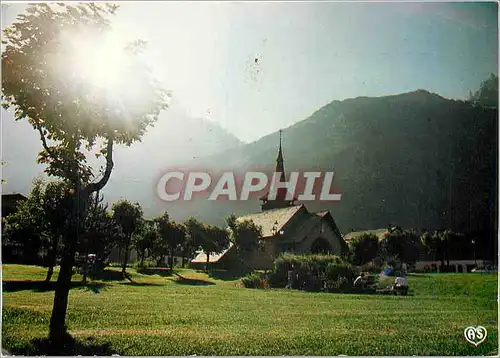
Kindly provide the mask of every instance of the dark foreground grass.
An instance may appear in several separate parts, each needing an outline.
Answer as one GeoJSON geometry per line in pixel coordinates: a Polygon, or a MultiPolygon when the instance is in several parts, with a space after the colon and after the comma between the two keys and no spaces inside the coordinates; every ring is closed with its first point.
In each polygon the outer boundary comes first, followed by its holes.
{"type": "MultiPolygon", "coordinates": [[[[236,287],[236,281],[218,280],[190,270],[180,270],[178,276],[165,277],[139,274],[132,271],[132,281],[110,281],[93,283],[98,289],[91,289],[86,286],[75,286],[71,291],[67,322],[74,341],[64,350],[51,351],[43,340],[47,335],[53,296],[53,290],[41,291],[23,287],[3,293],[2,346],[14,354],[153,355],[432,355],[485,355],[498,353],[497,308],[497,275],[479,274],[437,274],[408,278],[414,295],[406,297],[312,293],[282,290],[255,290],[236,287]],[[469,325],[482,325],[488,329],[488,339],[477,347],[465,341],[463,331],[469,325]]],[[[42,268],[10,265],[3,265],[3,281],[43,278],[42,268]]]]}

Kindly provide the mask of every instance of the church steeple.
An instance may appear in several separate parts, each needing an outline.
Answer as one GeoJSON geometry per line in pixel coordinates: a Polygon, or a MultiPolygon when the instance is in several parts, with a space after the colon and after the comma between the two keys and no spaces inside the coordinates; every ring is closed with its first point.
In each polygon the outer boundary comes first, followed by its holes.
{"type": "MultiPolygon", "coordinates": [[[[262,211],[273,209],[289,207],[294,205],[295,198],[291,200],[287,200],[286,196],[288,192],[286,188],[278,188],[275,199],[268,199],[269,192],[264,195],[261,199],[263,204],[261,205],[262,211]]],[[[284,163],[282,145],[282,129],[279,132],[279,144],[278,155],[276,161],[275,172],[280,173],[279,178],[279,182],[286,182],[286,177],[284,167],[284,163]]]]}
{"type": "Polygon", "coordinates": [[[285,182],[286,178],[284,168],[284,163],[282,149],[282,130],[279,130],[280,139],[279,144],[278,156],[277,156],[275,172],[280,173],[281,173],[280,180],[281,182],[285,182]]]}

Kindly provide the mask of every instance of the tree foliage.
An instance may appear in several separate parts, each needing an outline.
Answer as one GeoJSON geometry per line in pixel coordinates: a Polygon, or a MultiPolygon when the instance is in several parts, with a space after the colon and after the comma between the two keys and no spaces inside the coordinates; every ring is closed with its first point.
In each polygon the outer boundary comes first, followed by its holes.
{"type": "Polygon", "coordinates": [[[16,211],[6,217],[4,222],[3,245],[7,250],[14,249],[19,252],[21,262],[31,264],[44,265],[50,268],[55,264],[56,257],[59,250],[59,240],[64,233],[65,223],[68,215],[67,198],[67,192],[64,182],[48,182],[41,179],[35,179],[27,200],[20,203],[16,211]]]}
{"type": "Polygon", "coordinates": [[[419,241],[416,232],[413,230],[405,230],[398,226],[390,227],[383,238],[380,243],[380,250],[383,256],[387,258],[396,256],[401,263],[413,264],[418,260],[419,250],[419,241]]]}
{"type": "Polygon", "coordinates": [[[229,247],[229,236],[227,231],[216,226],[205,224],[192,217],[191,217],[185,221],[184,225],[186,229],[187,238],[193,247],[200,248],[206,255],[207,260],[206,264],[206,268],[208,271],[208,267],[210,254],[215,254],[220,253],[229,247]]]}
{"type": "Polygon", "coordinates": [[[175,254],[181,251],[182,247],[185,242],[186,236],[185,227],[182,225],[174,221],[170,220],[169,216],[167,212],[153,220],[158,223],[158,232],[162,243],[161,247],[163,248],[164,255],[169,255],[169,265],[171,269],[174,265],[173,259],[175,254]]]}
{"type": "Polygon", "coordinates": [[[475,92],[469,94],[469,100],[474,103],[481,106],[486,107],[498,108],[498,103],[499,95],[498,88],[499,90],[498,76],[492,73],[489,78],[482,82],[479,89],[475,92]]]}
{"type": "Polygon", "coordinates": [[[349,243],[351,254],[352,262],[357,265],[363,265],[375,259],[379,253],[380,245],[378,236],[372,233],[365,233],[352,239],[353,240],[349,243]]]}
{"type": "Polygon", "coordinates": [[[113,217],[120,228],[124,239],[120,246],[122,247],[124,254],[122,268],[122,272],[125,274],[132,243],[132,236],[140,227],[143,220],[143,212],[139,203],[132,203],[126,200],[121,200],[116,202],[112,206],[113,217]]]}
{"type": "Polygon", "coordinates": [[[240,258],[243,258],[247,254],[253,251],[263,249],[262,234],[262,228],[254,223],[252,220],[248,220],[238,221],[235,215],[231,215],[225,220],[230,231],[230,237],[240,258]]]}

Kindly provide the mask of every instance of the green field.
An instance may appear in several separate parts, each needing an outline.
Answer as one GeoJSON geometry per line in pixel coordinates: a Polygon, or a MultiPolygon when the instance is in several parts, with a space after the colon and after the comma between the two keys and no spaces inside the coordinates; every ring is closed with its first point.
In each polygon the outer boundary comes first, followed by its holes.
{"type": "MultiPolygon", "coordinates": [[[[210,278],[204,274],[189,270],[177,271],[184,278],[141,275],[131,269],[133,282],[106,280],[71,289],[67,321],[70,332],[77,342],[72,351],[59,351],[60,354],[181,355],[449,355],[490,355],[498,353],[497,306],[497,274],[432,274],[409,277],[411,296],[392,296],[313,293],[277,289],[263,290],[240,288],[237,280],[210,278]],[[488,329],[487,339],[476,348],[464,339],[464,328],[471,325],[482,325],[488,329]]],[[[53,291],[26,280],[43,280],[45,272],[44,268],[14,265],[3,265],[3,282],[2,343],[4,348],[14,354],[47,354],[37,340],[47,336],[53,297],[53,291]]]]}

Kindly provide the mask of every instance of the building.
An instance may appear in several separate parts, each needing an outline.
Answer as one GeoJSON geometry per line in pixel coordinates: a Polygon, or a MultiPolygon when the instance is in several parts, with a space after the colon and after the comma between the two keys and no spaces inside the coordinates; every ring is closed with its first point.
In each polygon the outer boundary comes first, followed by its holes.
{"type": "MultiPolygon", "coordinates": [[[[274,199],[270,199],[269,191],[262,198],[261,212],[238,217],[238,221],[250,220],[262,228],[262,236],[264,243],[264,250],[251,253],[245,260],[246,264],[258,269],[266,269],[271,268],[274,260],[281,254],[286,252],[299,254],[312,253],[327,253],[337,255],[341,255],[347,247],[342,235],[329,211],[315,213],[308,211],[305,205],[295,205],[296,198],[287,199],[287,188],[279,188],[274,199]]],[[[234,254],[234,248],[231,246],[222,253],[209,256],[209,264],[216,264],[218,268],[226,268],[235,261],[231,258],[234,254]]],[[[275,172],[280,174],[280,181],[286,181],[280,130],[280,140],[275,172]]],[[[205,253],[199,253],[192,263],[195,267],[207,262],[205,253]]]]}
{"type": "Polygon", "coordinates": [[[17,208],[20,202],[27,200],[27,199],[28,198],[21,194],[17,193],[12,193],[14,194],[2,194],[1,213],[1,217],[3,218],[16,211],[17,208]]]}

